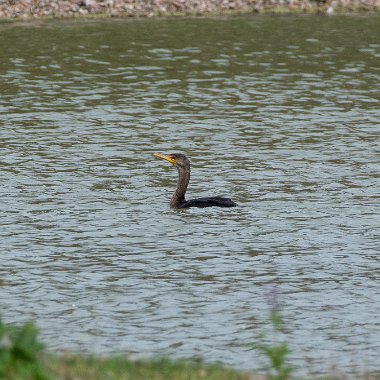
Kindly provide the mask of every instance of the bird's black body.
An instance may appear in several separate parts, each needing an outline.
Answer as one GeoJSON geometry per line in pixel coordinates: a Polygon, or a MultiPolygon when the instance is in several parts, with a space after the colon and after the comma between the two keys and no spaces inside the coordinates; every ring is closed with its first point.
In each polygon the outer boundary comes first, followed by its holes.
{"type": "Polygon", "coordinates": [[[238,205],[229,198],[219,197],[201,197],[203,198],[198,198],[187,201],[183,202],[185,203],[180,204],[178,208],[185,208],[196,207],[200,208],[211,207],[217,206],[215,207],[235,207],[238,205]]]}
{"type": "Polygon", "coordinates": [[[194,207],[202,208],[209,207],[235,207],[238,205],[229,198],[217,197],[207,197],[199,198],[187,201],[185,199],[185,195],[190,179],[190,163],[187,157],[183,154],[178,153],[176,154],[165,155],[159,154],[155,154],[156,157],[164,159],[168,161],[177,167],[179,176],[176,189],[173,195],[170,203],[171,207],[180,209],[194,207]]]}

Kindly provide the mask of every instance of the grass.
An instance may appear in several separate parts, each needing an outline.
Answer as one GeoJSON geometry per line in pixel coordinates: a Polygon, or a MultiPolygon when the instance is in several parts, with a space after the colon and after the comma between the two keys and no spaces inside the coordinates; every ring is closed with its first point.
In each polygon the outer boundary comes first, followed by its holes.
{"type": "MultiPolygon", "coordinates": [[[[48,354],[43,354],[40,359],[41,367],[45,374],[45,379],[52,380],[274,380],[278,380],[282,378],[271,375],[259,375],[251,373],[246,373],[228,368],[221,365],[208,365],[204,363],[195,361],[183,360],[155,359],[151,360],[131,361],[122,356],[108,357],[88,357],[80,355],[66,354],[60,356],[48,354]]],[[[380,380],[380,375],[365,375],[358,377],[350,377],[342,375],[338,376],[318,377],[318,380],[380,380]]],[[[21,377],[7,377],[7,380],[39,380],[39,378],[30,376],[25,371],[21,377]]],[[[291,377],[287,379],[295,379],[291,377]]]]}
{"type": "Polygon", "coordinates": [[[102,358],[103,357],[88,357],[81,355],[68,354],[59,356],[47,353],[38,339],[38,332],[34,325],[29,323],[19,326],[8,324],[4,324],[0,317],[0,379],[13,380],[134,380],[142,379],[157,380],[192,380],[198,379],[221,380],[245,380],[252,379],[248,375],[219,365],[208,365],[196,361],[159,359],[140,361],[132,361],[123,356],[102,358]]]}
{"type": "Polygon", "coordinates": [[[46,373],[54,380],[160,380],[194,380],[198,379],[211,380],[259,380],[264,377],[256,377],[224,367],[220,365],[207,365],[199,362],[182,360],[173,361],[166,359],[158,359],[146,361],[130,361],[124,357],[112,357],[106,358],[77,356],[69,354],[61,357],[53,356],[46,356],[42,358],[43,365],[46,369],[46,373]]]}
{"type": "Polygon", "coordinates": [[[290,364],[288,357],[290,353],[290,349],[285,341],[280,341],[279,335],[284,331],[284,321],[278,309],[278,300],[272,299],[272,309],[270,315],[272,329],[276,337],[276,342],[270,344],[264,343],[265,333],[261,333],[256,340],[258,341],[252,347],[262,353],[267,360],[268,363],[265,368],[269,380],[290,380],[295,369],[295,367],[290,364]]]}
{"type": "MultiPolygon", "coordinates": [[[[265,357],[268,364],[265,369],[265,376],[248,373],[228,368],[220,364],[207,364],[200,361],[190,360],[181,360],[157,359],[134,361],[130,360],[124,356],[98,357],[72,354],[70,353],[59,355],[46,352],[39,340],[37,330],[33,324],[29,323],[19,326],[3,324],[0,317],[0,379],[13,380],[288,380],[295,379],[292,375],[294,368],[288,360],[289,349],[286,343],[279,339],[277,343],[268,344],[260,342],[264,334],[253,347],[265,357]]],[[[284,322],[278,312],[273,312],[271,316],[273,329],[279,334],[282,330],[284,322]]],[[[356,380],[380,380],[380,374],[375,375],[364,375],[355,377],[356,380]]],[[[344,380],[352,378],[344,376],[319,378],[319,380],[344,380]]]]}

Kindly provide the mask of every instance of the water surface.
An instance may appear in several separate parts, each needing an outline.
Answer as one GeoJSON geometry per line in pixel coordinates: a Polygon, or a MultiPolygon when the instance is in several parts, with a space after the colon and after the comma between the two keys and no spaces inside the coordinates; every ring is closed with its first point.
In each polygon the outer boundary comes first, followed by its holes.
{"type": "Polygon", "coordinates": [[[262,363],[251,347],[259,333],[269,328],[268,313],[276,295],[286,322],[285,336],[295,364],[315,373],[330,371],[333,365],[347,372],[380,370],[379,216],[380,22],[379,17],[261,17],[225,19],[121,20],[94,22],[55,22],[0,25],[0,128],[1,170],[0,291],[3,319],[9,323],[36,320],[47,348],[100,353],[125,353],[140,356],[198,357],[244,369],[258,369],[262,363]],[[208,209],[170,210],[168,203],[176,181],[176,169],[151,155],[155,152],[169,153],[180,151],[188,154],[193,164],[189,196],[228,195],[243,207],[232,209],[208,209]]]}

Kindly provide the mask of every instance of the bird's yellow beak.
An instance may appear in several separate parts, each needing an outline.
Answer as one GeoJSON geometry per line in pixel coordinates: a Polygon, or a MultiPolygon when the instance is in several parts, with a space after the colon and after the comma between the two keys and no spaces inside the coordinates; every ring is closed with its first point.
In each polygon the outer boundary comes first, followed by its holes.
{"type": "Polygon", "coordinates": [[[176,160],[170,155],[165,155],[158,153],[154,153],[154,156],[157,158],[163,159],[174,165],[176,162],[176,160]]]}

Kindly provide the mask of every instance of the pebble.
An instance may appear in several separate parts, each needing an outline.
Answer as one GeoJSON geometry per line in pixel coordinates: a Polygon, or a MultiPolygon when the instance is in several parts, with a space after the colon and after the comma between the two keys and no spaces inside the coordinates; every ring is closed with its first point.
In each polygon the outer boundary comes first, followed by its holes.
{"type": "Polygon", "coordinates": [[[111,16],[142,16],[184,14],[211,14],[233,11],[245,13],[266,11],[278,8],[293,10],[306,10],[318,9],[330,13],[333,5],[333,9],[339,9],[348,11],[357,9],[368,10],[380,10],[380,0],[149,0],[32,0],[0,0],[0,18],[38,18],[47,16],[54,17],[72,17],[78,15],[84,15],[105,14],[111,16]]]}

